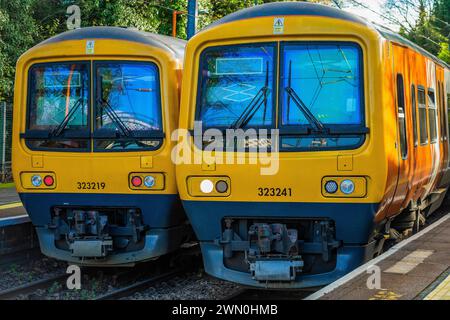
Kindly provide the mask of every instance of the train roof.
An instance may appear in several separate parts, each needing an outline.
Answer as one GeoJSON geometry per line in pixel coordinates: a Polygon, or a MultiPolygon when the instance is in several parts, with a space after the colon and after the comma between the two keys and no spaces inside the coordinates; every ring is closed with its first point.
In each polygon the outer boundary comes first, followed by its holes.
{"type": "Polygon", "coordinates": [[[367,21],[360,17],[342,10],[339,10],[329,6],[304,2],[272,2],[243,9],[228,15],[218,20],[210,25],[211,27],[235,21],[261,17],[278,16],[287,16],[291,15],[302,16],[317,16],[333,18],[359,23],[366,25],[367,21]]]}
{"type": "Polygon", "coordinates": [[[280,16],[318,16],[338,19],[361,24],[373,29],[377,32],[384,38],[390,41],[396,42],[415,50],[439,64],[449,68],[450,66],[429,52],[398,34],[382,26],[370,23],[365,19],[357,15],[338,9],[332,7],[319,4],[304,2],[274,2],[246,8],[228,15],[210,24],[207,28],[215,27],[225,23],[261,17],[280,16]]]}
{"type": "Polygon", "coordinates": [[[57,35],[42,42],[38,45],[42,45],[73,40],[98,39],[109,39],[136,42],[159,48],[163,50],[168,51],[174,55],[179,59],[183,59],[186,42],[185,40],[138,30],[129,28],[115,27],[98,26],[94,27],[89,27],[71,30],[57,35]]]}
{"type": "Polygon", "coordinates": [[[423,48],[402,36],[395,32],[384,27],[379,25],[375,25],[376,30],[386,39],[403,45],[415,50],[425,56],[439,64],[446,67],[446,68],[450,69],[450,65],[440,59],[423,48]]]}

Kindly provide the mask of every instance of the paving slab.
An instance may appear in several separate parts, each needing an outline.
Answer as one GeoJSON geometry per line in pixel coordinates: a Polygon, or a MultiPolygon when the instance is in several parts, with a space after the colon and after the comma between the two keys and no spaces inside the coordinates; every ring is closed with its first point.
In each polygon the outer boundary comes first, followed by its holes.
{"type": "Polygon", "coordinates": [[[0,188],[0,205],[9,203],[18,202],[20,201],[20,199],[14,186],[10,188],[0,188]]]}

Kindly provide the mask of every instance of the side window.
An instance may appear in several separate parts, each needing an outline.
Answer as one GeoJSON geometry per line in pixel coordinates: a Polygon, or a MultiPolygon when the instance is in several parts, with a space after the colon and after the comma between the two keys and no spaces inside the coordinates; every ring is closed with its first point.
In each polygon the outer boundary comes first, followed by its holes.
{"type": "Polygon", "coordinates": [[[428,143],[428,129],[427,122],[426,109],[426,105],[425,90],[419,86],[418,91],[418,102],[419,120],[420,145],[424,145],[428,143]]]}
{"type": "Polygon", "coordinates": [[[397,97],[398,117],[398,121],[400,137],[400,146],[402,158],[406,159],[408,155],[408,151],[406,131],[405,107],[405,103],[404,86],[403,77],[401,74],[397,74],[397,97]]]}
{"type": "Polygon", "coordinates": [[[439,80],[438,83],[438,94],[437,98],[438,104],[437,110],[438,108],[438,114],[440,130],[439,129],[440,135],[440,139],[442,142],[445,138],[446,140],[445,113],[445,103],[443,97],[443,89],[442,84],[439,80]]]}
{"type": "Polygon", "coordinates": [[[447,127],[447,123],[446,116],[447,118],[445,103],[445,94],[443,82],[441,82],[441,87],[440,85],[441,93],[441,120],[443,136],[444,140],[447,140],[448,133],[447,132],[448,128],[447,127]]]}
{"type": "Polygon", "coordinates": [[[448,128],[450,128],[450,93],[448,93],[447,96],[447,120],[448,128]]]}
{"type": "Polygon", "coordinates": [[[433,90],[432,89],[428,89],[428,115],[430,131],[430,142],[434,144],[437,140],[437,112],[435,100],[435,94],[433,90]]]}
{"type": "Polygon", "coordinates": [[[437,86],[437,101],[436,105],[437,109],[437,116],[439,124],[440,141],[441,140],[443,140],[443,135],[442,116],[442,103],[441,94],[440,81],[438,81],[437,86]]]}
{"type": "Polygon", "coordinates": [[[413,133],[414,145],[415,147],[418,145],[418,141],[417,122],[417,113],[416,115],[417,109],[416,90],[414,83],[411,87],[411,103],[412,117],[413,133]]]}

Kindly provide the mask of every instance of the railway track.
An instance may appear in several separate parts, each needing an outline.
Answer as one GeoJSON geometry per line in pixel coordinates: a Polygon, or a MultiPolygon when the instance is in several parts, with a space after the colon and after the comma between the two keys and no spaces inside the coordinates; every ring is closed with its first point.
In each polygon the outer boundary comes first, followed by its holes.
{"type": "Polygon", "coordinates": [[[250,289],[244,288],[240,288],[242,289],[238,289],[236,292],[232,292],[232,293],[224,297],[224,300],[230,300],[228,301],[239,300],[245,300],[243,299],[247,293],[250,289]]]}
{"type": "MultiPolygon", "coordinates": [[[[105,300],[118,299],[129,296],[136,292],[144,290],[162,281],[164,281],[190,271],[200,266],[201,262],[198,247],[191,245],[172,255],[164,256],[157,260],[141,263],[131,268],[103,268],[81,267],[81,290],[71,290],[67,289],[66,284],[69,275],[65,273],[65,267],[55,275],[47,276],[43,275],[41,279],[26,282],[14,287],[0,290],[0,300],[27,299],[78,299],[105,300]]],[[[30,257],[10,257],[15,261],[22,261],[26,262],[30,257]]],[[[14,281],[9,281],[9,283],[14,283],[14,281]]]]}
{"type": "Polygon", "coordinates": [[[37,280],[33,282],[24,284],[16,287],[0,291],[0,300],[9,300],[16,299],[21,296],[26,296],[31,294],[40,289],[44,289],[52,287],[56,283],[64,283],[67,278],[67,274],[63,273],[65,274],[60,274],[53,276],[49,278],[37,280]]]}
{"type": "Polygon", "coordinates": [[[106,293],[95,298],[95,300],[116,300],[130,296],[137,292],[150,288],[149,287],[167,279],[174,277],[185,272],[184,268],[180,267],[169,271],[156,275],[150,277],[136,282],[124,287],[106,293]]]}
{"type": "MultiPolygon", "coordinates": [[[[99,269],[94,272],[91,270],[82,270],[82,273],[89,277],[89,280],[84,279],[83,282],[94,282],[101,278],[107,283],[114,283],[118,284],[116,288],[108,291],[104,291],[95,295],[91,300],[114,300],[129,296],[136,292],[144,290],[157,283],[171,278],[186,272],[185,268],[181,267],[173,268],[168,271],[162,272],[143,272],[144,266],[140,266],[121,272],[111,272],[105,276],[104,271],[99,269]]],[[[36,297],[44,299],[47,298],[46,292],[52,291],[52,288],[58,288],[59,291],[67,291],[65,284],[69,275],[64,273],[47,278],[38,280],[1,291],[0,292],[0,300],[33,299],[36,297]],[[39,290],[45,294],[36,294],[39,290]]],[[[50,293],[55,295],[55,292],[50,293]]]]}
{"type": "Polygon", "coordinates": [[[8,267],[9,265],[14,264],[19,264],[24,263],[35,260],[42,256],[41,252],[40,252],[39,248],[33,248],[8,254],[0,255],[0,271],[8,267]]]}
{"type": "MultiPolygon", "coordinates": [[[[192,287],[197,287],[199,292],[203,290],[202,286],[209,287],[218,286],[214,279],[206,276],[199,285],[195,284],[195,275],[187,275],[190,273],[195,274],[201,267],[200,259],[182,259],[174,263],[172,259],[160,258],[162,259],[140,264],[131,269],[103,268],[82,268],[83,280],[83,286],[91,282],[103,282],[111,285],[100,289],[87,298],[92,300],[107,300],[152,298],[153,294],[166,296],[183,299],[186,295],[178,291],[185,285],[171,285],[179,280],[173,280],[181,277],[181,281],[186,281],[193,283],[192,287]],[[172,293],[167,294],[170,290],[172,293]]],[[[55,291],[68,291],[65,285],[68,275],[60,271],[56,274],[52,275],[0,291],[0,300],[25,299],[46,299],[55,294],[55,291]]],[[[299,300],[311,294],[314,290],[283,291],[279,290],[257,290],[244,287],[232,286],[227,294],[209,295],[212,299],[235,300],[299,300]]],[[[6,257],[10,263],[27,263],[40,255],[36,251],[32,250],[6,257]]],[[[427,227],[448,211],[450,206],[446,205],[431,216],[427,222],[427,227]]],[[[9,264],[3,260],[0,264],[0,270],[9,264]]],[[[73,295],[72,299],[82,299],[86,298],[73,295]]],[[[199,298],[209,299],[208,293],[199,298]]]]}

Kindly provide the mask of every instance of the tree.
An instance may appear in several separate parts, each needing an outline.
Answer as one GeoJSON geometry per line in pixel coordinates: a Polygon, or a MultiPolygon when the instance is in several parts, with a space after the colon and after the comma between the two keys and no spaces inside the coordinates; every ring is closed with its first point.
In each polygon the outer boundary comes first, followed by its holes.
{"type": "Polygon", "coordinates": [[[438,55],[438,58],[444,61],[445,61],[450,64],[450,51],[449,44],[444,42],[442,43],[441,44],[441,48],[438,55]]]}
{"type": "Polygon", "coordinates": [[[37,34],[37,26],[34,20],[31,16],[31,6],[34,0],[0,0],[0,100],[12,101],[12,96],[14,79],[15,65],[17,60],[21,54],[34,45],[37,34]]]}
{"type": "Polygon", "coordinates": [[[436,0],[434,4],[433,12],[433,16],[431,18],[431,22],[434,27],[438,29],[443,36],[447,38],[447,43],[450,43],[450,0],[436,0]]]}
{"type": "Polygon", "coordinates": [[[450,64],[450,11],[450,0],[436,0],[433,11],[433,16],[431,20],[432,25],[438,30],[440,30],[442,37],[442,41],[440,44],[440,49],[438,53],[438,57],[444,61],[450,64]]]}
{"type": "MultiPolygon", "coordinates": [[[[254,5],[259,4],[274,2],[279,2],[279,0],[230,0],[226,1],[220,0],[210,0],[211,16],[213,21],[221,18],[224,16],[234,12],[254,5]]],[[[342,0],[309,0],[308,2],[318,3],[330,5],[342,5],[342,0]]],[[[288,1],[293,1],[291,0],[285,0],[288,1]]],[[[302,1],[308,1],[304,0],[302,1]]]]}
{"type": "Polygon", "coordinates": [[[400,34],[447,62],[450,63],[447,52],[448,50],[450,31],[450,0],[387,0],[385,8],[385,16],[388,21],[396,23],[400,26],[400,34]]]}
{"type": "MultiPolygon", "coordinates": [[[[36,44],[50,37],[67,30],[66,23],[67,17],[66,12],[68,5],[77,4],[81,10],[81,26],[112,26],[135,27],[141,30],[171,34],[171,8],[182,8],[185,4],[184,0],[170,1],[160,1],[161,5],[155,6],[156,1],[150,0],[0,0],[0,100],[12,100],[15,66],[16,61],[21,54],[36,44]]],[[[180,36],[184,36],[184,29],[180,26],[180,36]]]]}

